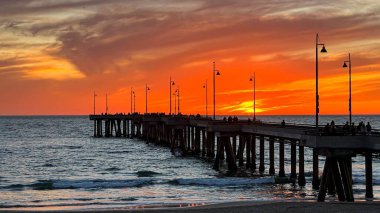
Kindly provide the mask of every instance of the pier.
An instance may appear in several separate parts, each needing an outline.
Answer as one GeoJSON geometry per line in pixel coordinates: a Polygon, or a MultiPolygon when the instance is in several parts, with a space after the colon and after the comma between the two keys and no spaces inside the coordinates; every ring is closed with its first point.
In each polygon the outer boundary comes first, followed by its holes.
{"type": "Polygon", "coordinates": [[[196,156],[209,159],[213,164],[214,170],[221,170],[221,165],[225,164],[228,170],[232,172],[239,170],[249,170],[267,175],[275,175],[278,182],[290,180],[300,186],[306,186],[304,152],[305,147],[313,149],[313,177],[312,182],[313,188],[319,190],[318,201],[325,201],[327,192],[337,195],[338,201],[354,201],[352,186],[352,158],[359,154],[365,155],[366,199],[373,199],[372,154],[380,152],[380,132],[374,131],[365,135],[356,135],[348,134],[338,127],[334,135],[323,133],[323,128],[316,128],[315,126],[269,123],[248,120],[240,121],[213,120],[207,117],[179,115],[151,114],[137,114],[97,115],[90,115],[90,120],[94,120],[94,137],[114,137],[137,138],[159,145],[169,147],[172,153],[179,153],[185,156],[196,156]],[[287,175],[285,171],[285,146],[290,146],[291,173],[287,175]],[[319,156],[324,156],[326,160],[320,177],[319,173],[319,156]],[[279,162],[274,161],[274,152],[279,152],[279,162]],[[269,165],[265,165],[264,158],[269,155],[269,165]],[[279,171],[275,171],[275,162],[279,165],[279,171]],[[269,146],[269,153],[265,153],[265,146],[269,146]],[[278,150],[275,150],[274,143],[278,143],[278,150]],[[259,143],[259,149],[256,151],[256,143],[259,143]]]}

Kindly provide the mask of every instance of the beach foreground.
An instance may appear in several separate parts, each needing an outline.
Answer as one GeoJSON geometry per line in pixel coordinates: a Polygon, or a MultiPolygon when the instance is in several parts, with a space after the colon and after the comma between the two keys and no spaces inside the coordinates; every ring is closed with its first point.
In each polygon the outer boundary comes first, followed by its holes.
{"type": "Polygon", "coordinates": [[[270,201],[266,202],[248,201],[242,202],[234,202],[191,207],[165,207],[159,208],[145,207],[147,208],[139,207],[136,209],[125,209],[121,208],[117,209],[102,209],[96,210],[92,209],[84,210],[50,210],[46,209],[42,211],[8,210],[0,212],[95,212],[100,213],[107,212],[111,212],[115,213],[120,212],[139,212],[139,213],[143,212],[160,213],[169,212],[176,213],[174,212],[201,213],[208,213],[212,212],[225,213],[237,212],[241,213],[250,212],[261,212],[259,213],[274,212],[278,213],[281,212],[378,212],[380,208],[380,202],[357,202],[353,203],[339,202],[312,202],[314,201],[306,202],[276,202],[270,201]]]}

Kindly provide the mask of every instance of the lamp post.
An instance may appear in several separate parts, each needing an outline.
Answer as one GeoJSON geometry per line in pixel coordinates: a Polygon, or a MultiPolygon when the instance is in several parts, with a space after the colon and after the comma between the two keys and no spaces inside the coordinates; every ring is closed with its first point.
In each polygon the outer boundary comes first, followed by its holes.
{"type": "Polygon", "coordinates": [[[150,89],[147,85],[146,83],[146,89],[145,87],[146,92],[145,90],[146,94],[146,108],[145,113],[148,113],[148,92],[150,89]]]}
{"type": "Polygon", "coordinates": [[[180,114],[180,90],[178,85],[177,91],[177,95],[178,99],[177,98],[178,104],[177,105],[178,109],[177,110],[177,114],[180,114]]]}
{"type": "Polygon", "coordinates": [[[253,121],[256,121],[256,107],[255,107],[256,105],[255,100],[256,102],[255,93],[255,85],[256,87],[255,82],[256,82],[255,79],[255,72],[253,76],[254,77],[249,78],[251,79],[249,80],[253,82],[253,115],[254,113],[253,117],[253,121]]]}
{"type": "Polygon", "coordinates": [[[215,82],[215,78],[217,74],[219,77],[220,73],[218,69],[217,71],[215,68],[215,62],[213,62],[213,120],[215,120],[215,105],[216,107],[215,98],[215,86],[216,88],[215,82]]]}
{"type": "Polygon", "coordinates": [[[319,129],[319,121],[318,123],[319,115],[319,101],[318,84],[318,58],[319,46],[322,46],[321,53],[327,53],[327,51],[325,47],[325,44],[321,43],[319,43],[319,36],[317,32],[316,37],[316,132],[318,135],[319,129]]]}
{"type": "MultiPolygon", "coordinates": [[[[327,53],[327,51],[324,44],[323,43],[319,43],[319,36],[317,32],[316,37],[316,135],[320,134],[319,133],[319,128],[318,124],[319,124],[318,120],[319,110],[319,102],[318,83],[318,56],[319,46],[322,46],[322,49],[319,51],[322,53],[327,53]]],[[[312,183],[313,189],[318,189],[319,185],[319,167],[318,163],[319,163],[317,151],[314,148],[313,151],[313,176],[312,183]]]]}
{"type": "Polygon", "coordinates": [[[96,97],[97,95],[94,91],[93,100],[93,106],[94,104],[93,109],[93,113],[95,116],[96,112],[96,97]]]}
{"type": "Polygon", "coordinates": [[[171,78],[171,75],[170,77],[170,85],[169,83],[170,89],[169,93],[170,101],[170,107],[169,114],[171,114],[172,110],[172,96],[171,98],[172,94],[172,86],[176,84],[175,83],[171,78]]]}
{"type": "Polygon", "coordinates": [[[106,116],[108,113],[108,95],[106,92],[106,116]]]}
{"type": "Polygon", "coordinates": [[[205,88],[205,113],[207,119],[208,116],[208,83],[206,79],[205,85],[204,83],[203,88],[205,88]]]}
{"type": "Polygon", "coordinates": [[[130,109],[131,107],[130,111],[132,115],[133,113],[133,96],[134,90],[133,92],[133,87],[131,87],[130,100],[131,98],[130,104],[130,109]]]}
{"type": "Polygon", "coordinates": [[[174,109],[175,111],[174,115],[177,114],[177,110],[176,112],[177,108],[177,98],[176,100],[177,96],[177,90],[176,89],[174,93],[173,94],[173,95],[175,99],[175,105],[174,109]]]}
{"type": "Polygon", "coordinates": [[[352,110],[351,101],[352,103],[351,96],[351,59],[350,54],[349,52],[349,57],[348,61],[344,61],[343,68],[347,68],[347,64],[345,63],[348,63],[349,73],[349,123],[351,127],[352,121],[352,110]]]}
{"type": "Polygon", "coordinates": [[[133,110],[135,114],[136,111],[136,95],[134,94],[136,94],[134,90],[133,92],[133,99],[134,109],[133,110]]]}

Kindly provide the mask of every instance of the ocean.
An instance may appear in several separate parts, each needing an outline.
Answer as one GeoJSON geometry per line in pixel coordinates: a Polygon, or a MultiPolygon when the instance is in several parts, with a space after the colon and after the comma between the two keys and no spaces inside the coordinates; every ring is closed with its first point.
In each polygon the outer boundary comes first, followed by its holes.
{"type": "MultiPolygon", "coordinates": [[[[248,177],[237,177],[213,170],[211,163],[201,158],[173,156],[168,148],[146,143],[138,139],[116,138],[93,138],[93,122],[86,116],[22,116],[2,117],[0,119],[0,210],[11,209],[43,210],[78,209],[139,208],[157,206],[190,206],[224,202],[251,200],[258,201],[283,200],[316,200],[317,193],[311,186],[312,165],[311,150],[305,147],[305,157],[306,187],[300,187],[291,183],[283,184],[276,184],[272,176],[248,177]]],[[[364,200],[365,188],[364,157],[359,155],[353,159],[354,196],[358,200],[364,200]]],[[[314,116],[258,116],[258,119],[269,122],[280,122],[284,119],[287,123],[314,124],[314,116]]],[[[376,200],[380,198],[380,159],[376,156],[373,160],[374,195],[376,200]]],[[[375,129],[380,129],[380,116],[354,116],[353,120],[356,124],[360,121],[370,122],[375,129]]],[[[344,124],[348,116],[321,116],[320,125],[334,120],[337,124],[344,124]]],[[[290,172],[290,147],[285,145],[285,171],[288,176],[290,172]]],[[[266,146],[266,173],[268,173],[268,146],[266,146]]],[[[278,156],[276,151],[275,164],[278,173],[278,156]]],[[[324,158],[320,157],[320,172],[321,174],[324,158]]]]}

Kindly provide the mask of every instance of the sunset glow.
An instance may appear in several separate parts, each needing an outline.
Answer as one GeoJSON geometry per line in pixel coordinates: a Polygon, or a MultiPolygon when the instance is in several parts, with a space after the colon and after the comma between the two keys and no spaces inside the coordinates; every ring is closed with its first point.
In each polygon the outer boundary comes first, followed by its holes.
{"type": "Polygon", "coordinates": [[[341,67],[351,52],[352,64],[352,114],[380,114],[380,5],[378,0],[355,1],[351,0],[325,1],[251,1],[247,0],[233,1],[228,0],[214,1],[199,0],[179,1],[171,0],[153,1],[143,0],[139,1],[97,0],[60,1],[56,0],[42,1],[0,1],[0,96],[0,115],[90,114],[93,109],[93,92],[97,94],[96,105],[97,113],[105,112],[105,95],[108,94],[109,112],[130,112],[130,90],[132,86],[136,93],[136,111],[145,113],[145,83],[151,87],[148,96],[150,112],[169,112],[169,76],[175,81],[174,89],[180,88],[181,114],[205,114],[205,95],[204,82],[208,80],[208,114],[212,114],[212,61],[222,74],[216,77],[216,114],[253,114],[253,86],[249,79],[256,72],[256,111],[257,115],[274,114],[313,114],[315,110],[315,33],[319,33],[321,42],[325,43],[328,53],[319,55],[320,114],[348,114],[348,70],[341,67]]]}

